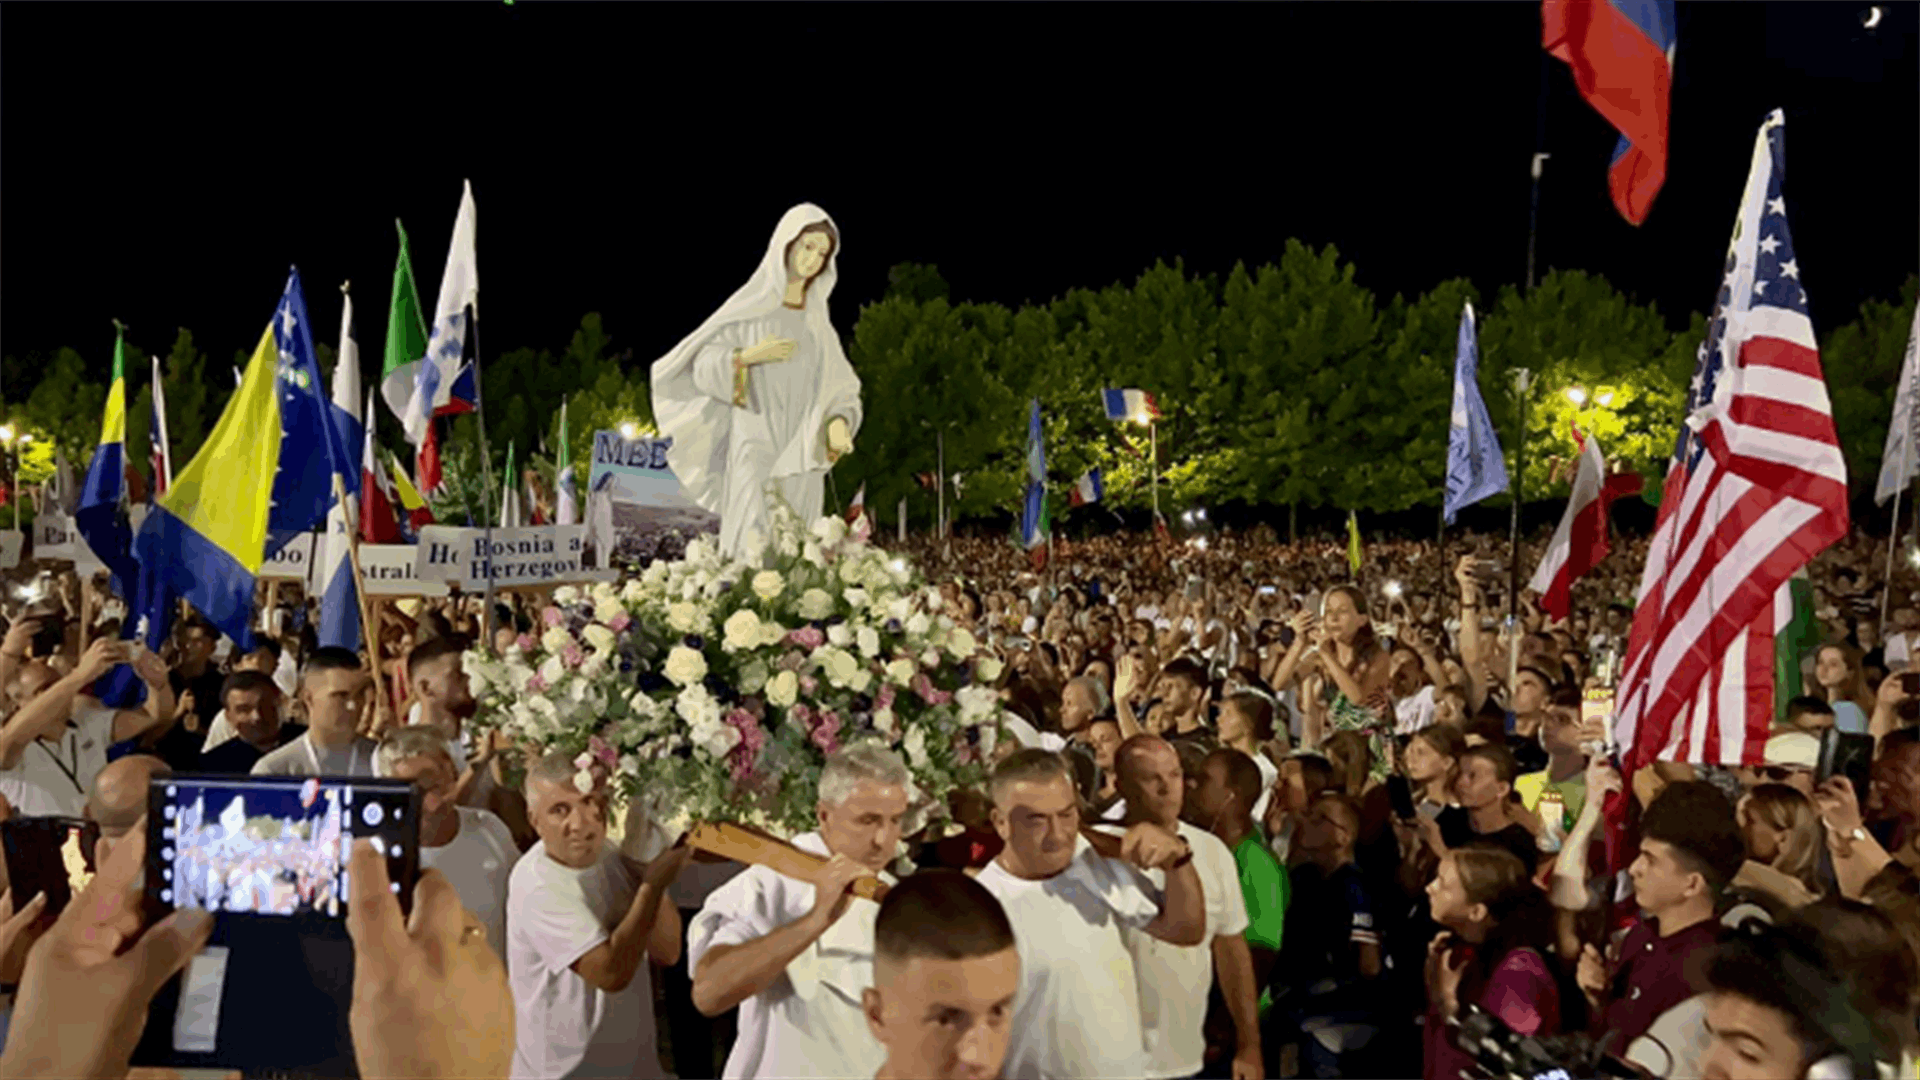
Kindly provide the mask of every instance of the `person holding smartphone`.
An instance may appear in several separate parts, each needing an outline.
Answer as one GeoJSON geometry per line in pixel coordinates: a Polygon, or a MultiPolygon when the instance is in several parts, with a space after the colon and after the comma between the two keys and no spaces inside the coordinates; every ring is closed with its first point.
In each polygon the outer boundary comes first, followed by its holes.
{"type": "Polygon", "coordinates": [[[48,664],[37,660],[24,665],[9,688],[18,708],[0,727],[0,791],[19,812],[30,816],[81,816],[90,786],[107,763],[107,748],[112,744],[136,739],[166,723],[175,707],[166,669],[157,656],[129,642],[101,638],[93,642],[70,674],[60,678],[48,664]],[[86,691],[117,665],[130,662],[149,690],[143,711],[110,709],[86,691]]]}

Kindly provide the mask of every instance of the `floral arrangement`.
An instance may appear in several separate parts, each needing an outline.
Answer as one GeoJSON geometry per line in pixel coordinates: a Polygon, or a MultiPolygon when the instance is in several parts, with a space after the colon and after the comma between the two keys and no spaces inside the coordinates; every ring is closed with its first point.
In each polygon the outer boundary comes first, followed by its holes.
{"type": "Polygon", "coordinates": [[[656,562],[621,586],[559,587],[535,634],[524,634],[502,657],[471,650],[463,662],[481,709],[474,721],[533,751],[575,753],[581,791],[606,782],[664,823],[722,819],[755,824],[791,835],[813,827],[818,779],[826,757],[854,740],[877,739],[902,752],[915,778],[909,826],[945,816],[949,791],[983,778],[1000,732],[999,660],[942,611],[940,594],[921,580],[907,561],[868,543],[865,519],[854,529],[838,518],[823,518],[807,527],[783,507],[775,513],[767,556],[752,563],[722,559],[711,537],[696,539],[680,562],[656,562]]]}

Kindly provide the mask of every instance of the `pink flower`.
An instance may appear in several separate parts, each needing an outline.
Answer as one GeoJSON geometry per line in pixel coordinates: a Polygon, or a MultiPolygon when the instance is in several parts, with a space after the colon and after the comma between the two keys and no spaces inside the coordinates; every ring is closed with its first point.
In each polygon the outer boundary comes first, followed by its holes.
{"type": "Polygon", "coordinates": [[[571,668],[576,668],[585,660],[585,654],[578,644],[570,642],[562,649],[561,656],[564,663],[571,668]]]}
{"type": "Polygon", "coordinates": [[[831,755],[839,750],[838,734],[843,723],[837,712],[828,709],[819,715],[819,721],[813,728],[810,734],[810,739],[824,754],[831,755]]]}
{"type": "Polygon", "coordinates": [[[590,738],[588,751],[594,759],[609,769],[613,768],[617,765],[619,756],[616,750],[599,736],[595,735],[590,738]]]}
{"type": "Polygon", "coordinates": [[[815,693],[818,687],[818,681],[812,676],[808,675],[804,675],[799,678],[800,688],[803,693],[810,694],[815,693]]]}
{"type": "Polygon", "coordinates": [[[548,606],[542,611],[542,618],[544,625],[550,628],[560,626],[564,620],[564,614],[558,607],[548,606]]]}
{"type": "Polygon", "coordinates": [[[632,620],[628,613],[622,611],[604,623],[608,629],[616,633],[622,632],[630,626],[632,620]]]}
{"type": "Polygon", "coordinates": [[[537,644],[536,640],[529,634],[520,634],[516,640],[516,645],[524,652],[530,652],[535,648],[537,644]]]}
{"type": "Polygon", "coordinates": [[[530,679],[528,685],[528,689],[533,692],[541,692],[547,689],[548,685],[543,677],[538,674],[534,674],[530,679]]]}
{"type": "Polygon", "coordinates": [[[797,650],[790,650],[779,662],[780,669],[787,671],[798,671],[806,662],[805,654],[797,650]]]}
{"type": "Polygon", "coordinates": [[[825,634],[817,628],[809,626],[791,631],[786,637],[789,642],[807,649],[816,649],[825,643],[825,634]]]}
{"type": "Polygon", "coordinates": [[[766,733],[748,712],[737,708],[730,711],[724,718],[724,722],[733,727],[740,733],[740,741],[727,756],[727,761],[732,777],[736,783],[746,783],[753,775],[755,766],[767,740],[766,733]]]}
{"type": "Polygon", "coordinates": [[[946,704],[952,700],[952,693],[934,688],[930,679],[924,672],[915,676],[912,686],[916,694],[927,704],[931,706],[938,706],[946,704]]]}
{"type": "Polygon", "coordinates": [[[875,704],[875,711],[890,709],[894,704],[896,693],[894,686],[890,684],[883,684],[876,695],[875,704]]]}
{"type": "Polygon", "coordinates": [[[795,722],[803,726],[810,726],[814,720],[814,715],[812,710],[805,702],[794,704],[789,710],[789,717],[795,722]]]}

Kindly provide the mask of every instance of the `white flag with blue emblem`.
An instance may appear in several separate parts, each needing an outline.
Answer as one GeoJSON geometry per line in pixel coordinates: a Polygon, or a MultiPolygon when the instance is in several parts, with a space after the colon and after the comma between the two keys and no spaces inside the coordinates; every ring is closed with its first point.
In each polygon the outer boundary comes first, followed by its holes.
{"type": "Polygon", "coordinates": [[[1502,451],[1477,382],[1478,349],[1474,315],[1470,302],[1465,308],[1459,330],[1451,420],[1444,513],[1446,522],[1451,525],[1460,509],[1507,489],[1509,484],[1502,451]]]}
{"type": "Polygon", "coordinates": [[[452,393],[471,330],[466,321],[470,308],[477,319],[476,209],[469,181],[464,188],[430,330],[427,355],[418,370],[415,388],[402,419],[409,442],[417,446],[425,439],[433,415],[452,400],[452,393]]]}
{"type": "Polygon", "coordinates": [[[1920,353],[1920,306],[1916,306],[1915,318],[1904,359],[1875,495],[1876,503],[1883,504],[1897,492],[1907,487],[1920,469],[1920,448],[1916,448],[1914,425],[1916,421],[1915,400],[1920,391],[1920,365],[1915,354],[1920,353]]]}
{"type": "MultiPolygon", "coordinates": [[[[361,645],[362,630],[350,550],[357,532],[355,500],[350,496],[337,501],[328,512],[318,588],[321,598],[317,641],[321,647],[338,646],[357,651],[361,645]]],[[[340,344],[332,381],[333,418],[347,446],[364,440],[360,415],[360,378],[357,345],[353,336],[351,299],[343,287],[343,311],[340,344]]],[[[350,474],[357,480],[359,471],[348,466],[342,469],[343,476],[350,474]]]]}

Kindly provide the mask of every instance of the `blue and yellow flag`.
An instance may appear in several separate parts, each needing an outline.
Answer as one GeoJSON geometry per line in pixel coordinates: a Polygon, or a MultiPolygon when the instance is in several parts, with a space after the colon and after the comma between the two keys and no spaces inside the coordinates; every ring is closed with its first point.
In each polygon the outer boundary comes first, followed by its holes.
{"type": "Polygon", "coordinates": [[[291,271],[281,300],[250,361],[239,386],[207,440],[146,517],[135,547],[152,583],[184,598],[238,644],[247,645],[256,578],[264,561],[291,540],[322,523],[334,499],[334,477],[348,460],[316,363],[309,320],[297,269],[291,271]]]}
{"type": "Polygon", "coordinates": [[[125,476],[125,417],[124,328],[117,324],[112,378],[105,405],[100,442],[91,459],[75,513],[76,530],[111,574],[113,587],[122,598],[131,601],[137,587],[137,571],[130,554],[131,537],[127,514],[125,476]]]}

